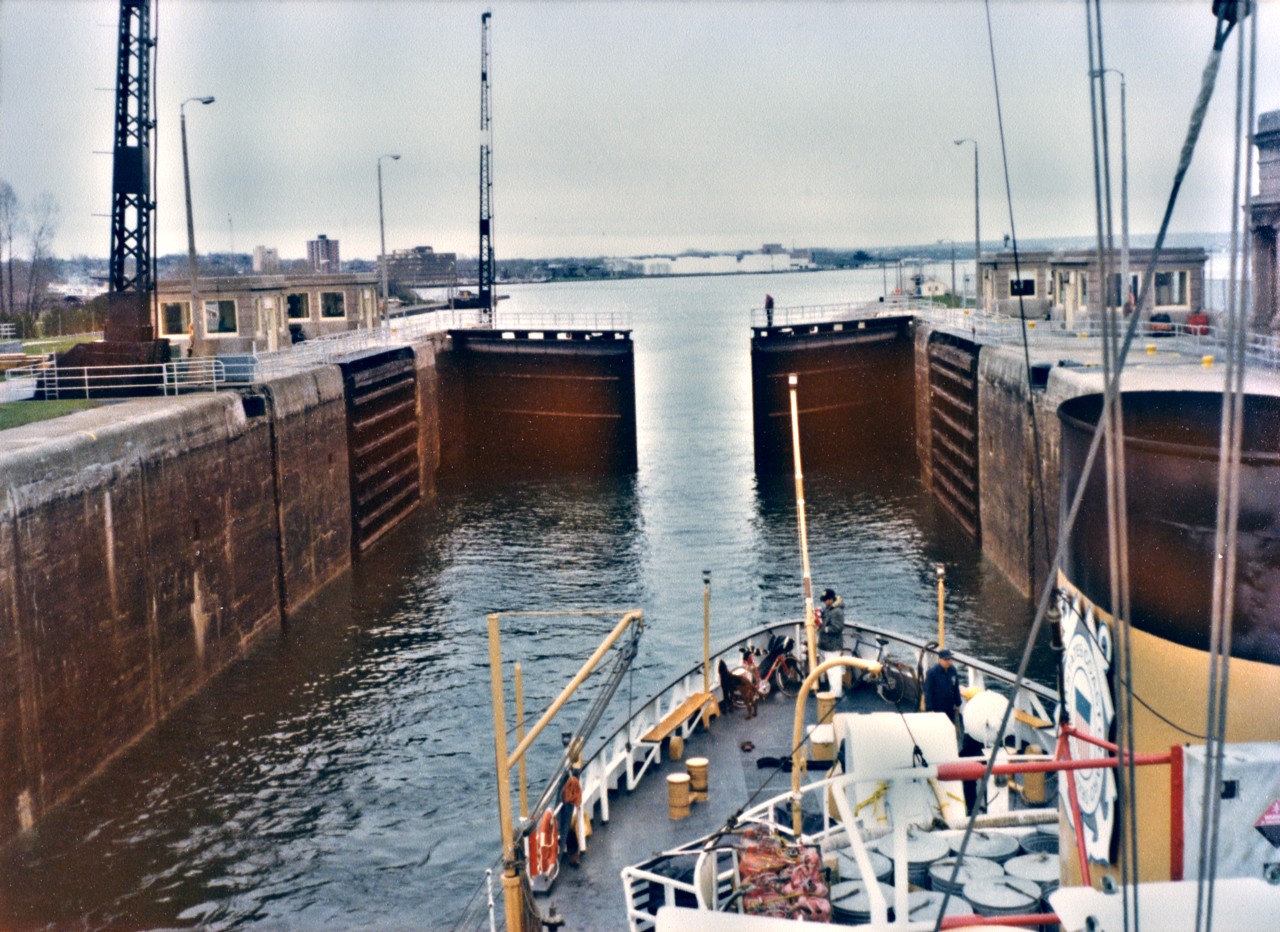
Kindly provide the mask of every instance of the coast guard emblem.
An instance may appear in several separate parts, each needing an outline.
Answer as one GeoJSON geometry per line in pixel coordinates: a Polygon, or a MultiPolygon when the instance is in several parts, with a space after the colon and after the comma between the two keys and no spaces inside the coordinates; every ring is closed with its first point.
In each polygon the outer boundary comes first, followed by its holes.
{"type": "MultiPolygon", "coordinates": [[[[1111,740],[1114,706],[1108,679],[1112,658],[1110,625],[1097,617],[1094,607],[1082,598],[1062,598],[1061,607],[1064,651],[1063,664],[1063,697],[1071,726],[1103,740],[1111,740]]],[[[1075,771],[1075,782],[1087,855],[1092,861],[1109,864],[1116,795],[1114,775],[1111,770],[1092,769],[1075,771]]],[[[1069,743],[1071,758],[1078,760],[1107,757],[1107,751],[1092,744],[1071,737],[1069,743]]]]}

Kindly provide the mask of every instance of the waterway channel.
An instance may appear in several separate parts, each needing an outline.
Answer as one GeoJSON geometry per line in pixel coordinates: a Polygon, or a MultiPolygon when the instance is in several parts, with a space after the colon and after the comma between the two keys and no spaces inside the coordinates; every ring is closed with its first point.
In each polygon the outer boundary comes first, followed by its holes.
{"type": "MultiPolygon", "coordinates": [[[[771,291],[779,306],[864,299],[881,293],[882,275],[877,271],[514,286],[503,289],[516,311],[628,311],[635,332],[639,467],[634,477],[459,484],[442,490],[439,503],[422,509],[252,652],[120,757],[33,833],[0,852],[0,928],[143,928],[201,926],[440,928],[452,925],[498,852],[484,615],[494,610],[643,608],[648,619],[639,662],[617,703],[643,696],[701,657],[702,568],[712,570],[712,642],[766,621],[799,617],[802,604],[793,487],[789,477],[759,482],[753,472],[748,310],[771,291]]],[[[1032,610],[931,501],[911,460],[859,475],[806,475],[814,583],[843,593],[850,618],[926,636],[935,625],[934,564],[946,563],[951,643],[1011,666],[1020,652],[1032,610]]],[[[612,622],[579,618],[512,619],[504,628],[504,657],[522,660],[530,709],[552,697],[612,622]]],[[[913,413],[885,411],[909,429],[913,413]]],[[[559,750],[554,735],[538,761],[559,750]]]]}

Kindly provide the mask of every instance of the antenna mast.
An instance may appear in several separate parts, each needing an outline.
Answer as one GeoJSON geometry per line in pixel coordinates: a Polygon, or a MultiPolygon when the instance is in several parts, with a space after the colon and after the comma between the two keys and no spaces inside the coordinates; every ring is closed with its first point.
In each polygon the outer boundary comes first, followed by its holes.
{"type": "Polygon", "coordinates": [[[492,240],[492,137],[489,76],[489,44],[488,31],[491,12],[486,10],[482,15],[481,110],[479,245],[478,268],[478,297],[485,325],[492,326],[494,317],[494,260],[492,240]]]}

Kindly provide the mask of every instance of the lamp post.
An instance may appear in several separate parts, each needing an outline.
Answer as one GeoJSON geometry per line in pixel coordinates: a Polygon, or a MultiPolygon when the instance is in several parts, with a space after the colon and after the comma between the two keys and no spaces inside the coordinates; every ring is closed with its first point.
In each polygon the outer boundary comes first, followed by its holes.
{"type": "Polygon", "coordinates": [[[1122,295],[1120,299],[1123,307],[1127,307],[1130,298],[1134,297],[1130,278],[1129,239],[1129,208],[1127,158],[1126,80],[1123,72],[1114,68],[1107,68],[1092,72],[1092,76],[1102,79],[1108,71],[1120,77],[1121,86],[1120,103],[1122,130],[1121,147],[1122,199],[1122,236],[1121,257],[1122,295]]]}
{"type": "Polygon", "coordinates": [[[381,315],[381,322],[383,326],[388,325],[388,275],[385,242],[385,229],[383,207],[382,178],[382,171],[381,167],[383,159],[400,160],[400,154],[382,154],[377,160],[378,201],[381,251],[380,256],[382,298],[381,315]]]}
{"type": "Polygon", "coordinates": [[[215,102],[214,96],[190,97],[180,104],[180,126],[182,153],[188,246],[188,270],[190,279],[191,355],[195,354],[196,343],[203,344],[206,334],[204,315],[199,307],[198,280],[198,272],[194,234],[187,138],[185,119],[185,104],[194,101],[206,106],[215,102]]]}
{"type": "Polygon", "coordinates": [[[980,285],[979,270],[979,265],[981,253],[980,243],[979,180],[979,167],[978,144],[976,140],[971,138],[954,139],[954,144],[958,146],[968,142],[972,143],[974,148],[974,178],[975,200],[975,268],[974,278],[975,294],[975,308],[981,307],[979,292],[980,285]]]}

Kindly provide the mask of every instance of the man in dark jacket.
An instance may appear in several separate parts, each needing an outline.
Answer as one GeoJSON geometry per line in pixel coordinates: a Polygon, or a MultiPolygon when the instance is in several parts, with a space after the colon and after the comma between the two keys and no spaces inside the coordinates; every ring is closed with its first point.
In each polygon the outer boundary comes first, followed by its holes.
{"type": "Polygon", "coordinates": [[[956,710],[960,707],[961,699],[957,670],[953,667],[952,652],[948,649],[943,649],[938,654],[939,662],[929,670],[926,676],[924,690],[926,711],[943,713],[954,721],[956,710]]]}
{"type": "MultiPolygon", "coordinates": [[[[822,652],[821,663],[838,657],[843,653],[844,611],[842,600],[829,588],[823,592],[821,599],[823,606],[821,624],[818,633],[817,647],[822,652]]],[[[838,699],[842,696],[845,667],[831,669],[827,674],[830,692],[838,699]]]]}

